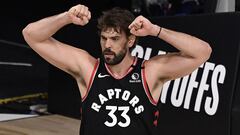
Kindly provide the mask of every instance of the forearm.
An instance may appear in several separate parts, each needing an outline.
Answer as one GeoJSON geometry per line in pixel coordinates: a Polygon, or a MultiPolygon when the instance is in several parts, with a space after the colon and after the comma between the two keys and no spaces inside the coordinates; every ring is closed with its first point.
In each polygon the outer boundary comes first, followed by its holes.
{"type": "Polygon", "coordinates": [[[39,42],[44,41],[48,39],[59,30],[59,29],[68,24],[72,22],[71,21],[67,14],[67,12],[65,12],[54,16],[48,17],[35,22],[31,23],[24,28],[23,30],[23,34],[26,39],[27,37],[27,40],[31,40],[33,42],[39,42]]]}
{"type": "MultiPolygon", "coordinates": [[[[211,48],[208,43],[200,39],[190,35],[184,33],[178,32],[164,28],[161,28],[161,31],[158,37],[171,45],[176,48],[184,55],[195,58],[199,58],[208,59],[211,53],[211,48]]],[[[159,30],[159,27],[158,28],[159,30]]]]}

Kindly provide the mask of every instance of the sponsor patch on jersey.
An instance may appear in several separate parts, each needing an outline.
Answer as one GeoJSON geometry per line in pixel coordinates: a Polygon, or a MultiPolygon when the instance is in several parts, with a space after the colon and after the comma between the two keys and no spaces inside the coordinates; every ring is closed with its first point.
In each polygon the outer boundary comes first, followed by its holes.
{"type": "Polygon", "coordinates": [[[131,83],[140,83],[141,82],[140,77],[141,76],[137,73],[133,73],[131,76],[131,79],[128,81],[131,83]]]}

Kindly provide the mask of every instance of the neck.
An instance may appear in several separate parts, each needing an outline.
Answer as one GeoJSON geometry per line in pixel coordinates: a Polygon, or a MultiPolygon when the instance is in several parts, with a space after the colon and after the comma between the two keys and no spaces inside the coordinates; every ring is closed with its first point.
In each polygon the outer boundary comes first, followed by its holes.
{"type": "Polygon", "coordinates": [[[117,77],[121,77],[126,74],[126,72],[130,69],[134,59],[133,55],[132,57],[130,53],[128,53],[120,63],[115,65],[108,65],[108,66],[113,74],[113,75],[117,77]]]}

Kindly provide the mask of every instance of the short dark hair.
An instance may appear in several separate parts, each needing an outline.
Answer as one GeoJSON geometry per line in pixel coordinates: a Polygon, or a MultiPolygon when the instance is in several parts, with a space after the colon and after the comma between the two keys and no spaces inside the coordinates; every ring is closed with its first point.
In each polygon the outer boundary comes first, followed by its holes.
{"type": "MultiPolygon", "coordinates": [[[[97,26],[99,30],[99,34],[102,31],[106,30],[108,28],[112,28],[116,31],[120,33],[123,31],[126,35],[128,38],[131,34],[130,31],[128,27],[134,20],[135,18],[135,16],[129,11],[128,10],[117,7],[113,7],[115,8],[109,9],[111,10],[103,11],[102,17],[101,15],[98,20],[98,24],[97,26]]],[[[134,44],[130,49],[134,48],[137,42],[137,37],[134,44]]]]}

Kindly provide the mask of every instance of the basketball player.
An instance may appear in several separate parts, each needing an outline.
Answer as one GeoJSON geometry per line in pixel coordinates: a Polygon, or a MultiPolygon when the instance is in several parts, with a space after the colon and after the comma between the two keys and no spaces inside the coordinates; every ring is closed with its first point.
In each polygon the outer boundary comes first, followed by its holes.
{"type": "Polygon", "coordinates": [[[211,48],[209,44],[195,37],[168,29],[151,23],[149,20],[142,16],[135,17],[128,11],[115,8],[105,12],[98,20],[98,26],[100,33],[100,43],[102,50],[102,58],[95,58],[85,51],[81,49],[70,46],[57,40],[52,37],[59,29],[71,23],[82,26],[86,25],[91,18],[91,14],[87,7],[79,4],[71,8],[66,12],[53,16],[45,18],[29,24],[23,31],[24,38],[31,48],[35,51],[48,62],[71,75],[76,79],[82,98],[82,117],[80,133],[82,135],[155,135],[157,126],[159,119],[159,113],[157,106],[163,84],[167,81],[188,75],[197,68],[209,58],[211,53],[211,48]],[[179,52],[153,57],[149,60],[144,60],[131,56],[130,50],[136,43],[136,38],[140,36],[153,36],[163,40],[179,50],[179,52]]]}

